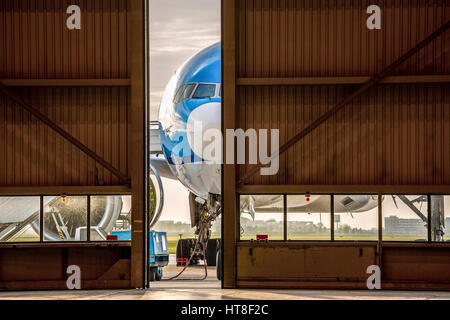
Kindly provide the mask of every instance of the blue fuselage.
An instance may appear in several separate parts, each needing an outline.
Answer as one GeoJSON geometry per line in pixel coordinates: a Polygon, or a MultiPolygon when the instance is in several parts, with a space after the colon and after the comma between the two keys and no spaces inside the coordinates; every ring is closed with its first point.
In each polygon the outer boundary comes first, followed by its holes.
{"type": "Polygon", "coordinates": [[[220,194],[220,165],[208,163],[200,149],[193,144],[193,131],[199,132],[198,127],[194,130],[194,123],[200,123],[203,131],[212,128],[221,130],[221,45],[217,43],[201,51],[186,61],[176,72],[167,85],[160,107],[159,120],[161,124],[161,145],[163,152],[172,171],[181,182],[196,195],[207,197],[208,193],[220,194]]]}

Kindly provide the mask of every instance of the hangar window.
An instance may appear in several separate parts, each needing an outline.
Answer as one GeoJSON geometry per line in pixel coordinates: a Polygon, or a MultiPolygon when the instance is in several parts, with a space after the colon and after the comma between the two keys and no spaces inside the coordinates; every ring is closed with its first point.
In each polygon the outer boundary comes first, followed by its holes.
{"type": "Polygon", "coordinates": [[[40,197],[0,197],[0,242],[35,242],[40,240],[40,227],[39,223],[40,219],[40,197]]]}
{"type": "Polygon", "coordinates": [[[44,241],[86,241],[87,209],[87,196],[46,196],[44,199],[44,212],[43,216],[44,236],[44,241]]]}
{"type": "Polygon", "coordinates": [[[199,84],[193,96],[193,98],[201,99],[202,98],[210,98],[215,96],[216,86],[215,84],[199,84]]]}
{"type": "Polygon", "coordinates": [[[378,241],[378,195],[334,195],[334,240],[361,241],[378,241]]]}
{"type": "Polygon", "coordinates": [[[131,196],[114,196],[90,196],[90,241],[102,241],[110,239],[115,240],[126,241],[131,240],[131,196]]]}
{"type": "Polygon", "coordinates": [[[240,240],[253,240],[262,239],[266,237],[270,240],[284,240],[284,214],[283,195],[242,195],[240,198],[240,240]]]}
{"type": "Polygon", "coordinates": [[[428,212],[428,197],[425,195],[385,195],[383,201],[382,209],[383,217],[383,241],[405,241],[424,242],[428,241],[428,232],[427,228],[428,212]]]}
{"type": "Polygon", "coordinates": [[[434,195],[430,197],[431,201],[430,209],[431,227],[431,241],[436,242],[450,242],[450,196],[438,195],[434,195]]]}
{"type": "Polygon", "coordinates": [[[287,195],[287,240],[331,240],[331,196],[327,195],[287,195]]]}

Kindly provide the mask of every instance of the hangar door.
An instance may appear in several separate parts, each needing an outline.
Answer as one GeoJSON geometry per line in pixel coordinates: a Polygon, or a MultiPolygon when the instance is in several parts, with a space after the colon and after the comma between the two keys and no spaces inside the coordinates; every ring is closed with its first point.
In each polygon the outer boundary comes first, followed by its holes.
{"type": "MultiPolygon", "coordinates": [[[[423,287],[432,282],[438,287],[439,280],[430,276],[438,269],[443,281],[448,281],[448,274],[444,272],[448,258],[435,248],[435,229],[422,226],[432,218],[434,196],[449,193],[450,180],[448,142],[450,134],[449,94],[450,68],[449,28],[450,10],[448,1],[324,1],[290,0],[275,1],[243,0],[239,1],[223,1],[223,129],[279,130],[279,167],[275,174],[260,175],[261,161],[256,164],[225,164],[223,173],[224,249],[224,287],[365,287],[366,267],[373,264],[384,266],[385,284],[397,288],[399,282],[416,281],[423,287]],[[327,231],[326,237],[288,239],[291,226],[305,227],[289,219],[292,196],[306,203],[320,197],[322,202],[320,222],[327,231]],[[249,231],[256,226],[241,217],[252,210],[261,196],[271,196],[272,206],[264,209],[279,213],[279,219],[271,222],[279,228],[269,242],[249,241],[253,234],[246,238],[244,223],[249,231]],[[340,218],[359,210],[352,206],[352,201],[366,201],[374,209],[373,234],[364,239],[347,236],[340,241],[340,218]],[[406,203],[413,212],[411,220],[402,217],[397,223],[420,224],[420,234],[410,240],[404,235],[402,245],[396,243],[402,228],[396,226],[396,241],[386,238],[392,221],[382,206],[393,199],[402,206],[406,203]],[[407,257],[417,261],[417,247],[429,247],[420,254],[430,255],[426,275],[413,273],[401,275],[392,271],[398,265],[408,266],[407,257]],[[374,26],[371,17],[376,12],[380,13],[378,22],[374,26]]],[[[441,243],[443,252],[448,252],[447,244],[441,243]]],[[[439,221],[445,221],[443,211],[439,221]]]]}

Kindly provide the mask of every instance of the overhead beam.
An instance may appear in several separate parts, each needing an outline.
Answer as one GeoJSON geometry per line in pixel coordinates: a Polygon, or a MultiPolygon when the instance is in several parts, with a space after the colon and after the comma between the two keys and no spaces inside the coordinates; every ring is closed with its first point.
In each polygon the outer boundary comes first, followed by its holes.
{"type": "MultiPolygon", "coordinates": [[[[368,82],[372,78],[368,77],[282,77],[280,78],[237,78],[236,82],[238,86],[284,85],[335,85],[358,84],[363,84],[368,82]]],[[[388,76],[379,82],[383,84],[399,84],[422,83],[450,83],[450,75],[409,75],[407,76],[388,76]]]]}
{"type": "Polygon", "coordinates": [[[243,185],[237,189],[237,194],[259,194],[263,195],[280,194],[304,194],[306,193],[315,194],[381,194],[387,195],[394,194],[412,195],[429,194],[450,194],[450,185],[243,185]]]}
{"type": "MultiPolygon", "coordinates": [[[[450,28],[450,21],[447,22],[395,61],[380,72],[374,76],[357,90],[345,97],[342,101],[326,112],[307,127],[298,133],[279,148],[279,150],[271,155],[270,160],[272,160],[285,152],[298,142],[308,135],[318,127],[332,117],[338,112],[355,99],[379,83],[384,79],[395,71],[395,69],[414,55],[443,33],[450,28]]],[[[259,163],[247,172],[239,181],[238,185],[240,186],[244,184],[246,180],[252,176],[261,169],[264,165],[259,163]]]]}
{"type": "Polygon", "coordinates": [[[127,175],[124,174],[88,147],[45,115],[26,102],[1,82],[0,83],[0,92],[4,93],[8,97],[16,103],[21,106],[31,114],[49,127],[84,153],[89,157],[101,165],[108,170],[118,178],[122,183],[126,184],[130,184],[130,180],[127,175]]]}
{"type": "Polygon", "coordinates": [[[42,196],[51,195],[65,194],[68,195],[131,195],[131,188],[126,185],[118,185],[116,186],[27,186],[13,187],[5,186],[7,187],[0,186],[0,194],[3,196],[27,196],[44,195],[42,196]]]}
{"type": "Polygon", "coordinates": [[[131,79],[2,79],[0,80],[5,86],[14,87],[18,86],[31,87],[93,87],[126,87],[131,85],[131,79]]]}

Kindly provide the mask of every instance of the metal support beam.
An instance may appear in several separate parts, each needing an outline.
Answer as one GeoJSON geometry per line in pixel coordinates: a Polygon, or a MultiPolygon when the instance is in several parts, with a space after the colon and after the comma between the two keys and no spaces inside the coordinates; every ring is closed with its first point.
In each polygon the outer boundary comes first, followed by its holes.
{"type": "MultiPolygon", "coordinates": [[[[429,219],[424,215],[423,215],[421,211],[415,207],[412,201],[409,200],[406,196],[402,195],[397,195],[397,197],[411,209],[423,222],[428,223],[429,219]]],[[[427,211],[428,212],[429,212],[428,208],[427,211]]]]}
{"type": "Polygon", "coordinates": [[[131,82],[130,79],[0,79],[3,84],[10,87],[73,87],[129,87],[131,82]]]}
{"type": "MultiPolygon", "coordinates": [[[[379,83],[393,72],[399,66],[426,46],[440,35],[450,28],[450,21],[447,22],[407,52],[379,73],[374,76],[357,90],[346,97],[339,103],[321,116],[312,123],[282,145],[278,151],[271,155],[270,160],[278,157],[285,152],[291,147],[308,135],[318,127],[333,116],[348,104],[379,83]]],[[[239,185],[244,184],[246,180],[252,176],[264,166],[264,165],[260,163],[247,172],[239,181],[239,185]]]]}
{"type": "Polygon", "coordinates": [[[0,92],[4,93],[8,97],[16,103],[21,106],[31,114],[39,120],[45,124],[84,153],[89,157],[101,165],[108,170],[118,178],[122,183],[126,184],[130,184],[130,180],[127,175],[124,174],[88,147],[45,115],[26,102],[11,90],[5,86],[1,81],[0,83],[0,92]]]}
{"type": "Polygon", "coordinates": [[[383,238],[382,231],[383,212],[382,207],[383,200],[383,196],[382,194],[378,194],[378,210],[377,214],[378,220],[378,233],[377,254],[377,259],[376,257],[377,264],[381,269],[382,267],[382,249],[383,243],[382,236],[383,238]]]}
{"type": "Polygon", "coordinates": [[[148,286],[147,278],[148,264],[146,263],[148,253],[146,241],[148,238],[147,210],[146,206],[147,188],[145,184],[147,179],[146,174],[146,168],[145,164],[148,158],[145,141],[147,133],[148,123],[145,101],[146,88],[145,87],[145,68],[146,66],[144,54],[146,53],[144,40],[145,34],[145,9],[144,0],[129,0],[127,2],[129,13],[128,24],[127,28],[129,41],[128,46],[129,53],[128,62],[131,72],[130,105],[128,116],[130,120],[131,127],[130,132],[128,137],[130,166],[130,172],[132,180],[132,214],[131,221],[132,237],[131,260],[131,284],[133,288],[144,288],[148,286]]]}
{"type": "MultiPolygon", "coordinates": [[[[222,283],[222,288],[236,288],[237,269],[236,244],[239,240],[239,222],[238,218],[239,212],[239,198],[236,193],[236,164],[222,164],[222,239],[221,243],[222,265],[223,270],[222,283]]],[[[227,129],[234,129],[236,126],[236,64],[236,11],[237,1],[233,0],[222,1],[222,40],[222,56],[227,58],[222,60],[222,94],[223,98],[222,111],[222,132],[226,132],[227,129]]],[[[227,153],[226,147],[223,154],[223,158],[226,159],[227,153]]]]}
{"type": "MultiPolygon", "coordinates": [[[[370,80],[370,77],[364,76],[356,77],[358,76],[345,76],[343,77],[291,77],[287,78],[283,77],[261,78],[237,78],[236,83],[239,86],[254,86],[295,85],[293,86],[302,85],[341,85],[364,84],[370,80]]],[[[423,83],[450,83],[450,75],[409,75],[405,76],[388,76],[379,83],[386,84],[400,84],[423,83]]]]}
{"type": "Polygon", "coordinates": [[[288,237],[288,220],[287,222],[288,217],[287,213],[288,207],[287,200],[287,196],[285,193],[283,196],[283,240],[286,241],[287,241],[288,237]]]}
{"type": "Polygon", "coordinates": [[[331,231],[330,239],[332,242],[335,241],[335,224],[334,201],[334,194],[331,194],[330,199],[330,233],[331,231]]]}

